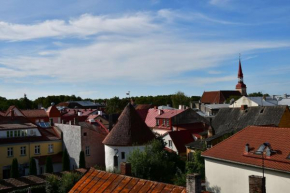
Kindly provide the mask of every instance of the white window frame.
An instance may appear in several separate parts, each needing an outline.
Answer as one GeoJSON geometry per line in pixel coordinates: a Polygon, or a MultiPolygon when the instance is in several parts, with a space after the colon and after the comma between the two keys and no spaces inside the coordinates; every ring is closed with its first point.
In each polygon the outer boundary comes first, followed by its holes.
{"type": "Polygon", "coordinates": [[[13,157],[13,147],[8,147],[7,150],[7,156],[9,157],[13,157]]]}
{"type": "Polygon", "coordinates": [[[172,144],[172,140],[168,140],[168,146],[170,147],[174,146],[172,144]]]}
{"type": "Polygon", "coordinates": [[[35,148],[35,153],[36,155],[40,154],[40,145],[36,145],[35,148]]]}
{"type": "Polygon", "coordinates": [[[85,152],[86,156],[90,156],[90,147],[88,146],[85,147],[85,152]]]}
{"type": "Polygon", "coordinates": [[[169,127],[169,119],[166,119],[166,126],[169,127]]]}
{"type": "Polygon", "coordinates": [[[21,148],[20,146],[20,154],[21,156],[25,156],[26,154],[26,146],[22,146],[21,148]]]}
{"type": "Polygon", "coordinates": [[[54,151],[54,149],[53,146],[54,148],[53,144],[48,144],[48,153],[53,153],[54,151]]]}

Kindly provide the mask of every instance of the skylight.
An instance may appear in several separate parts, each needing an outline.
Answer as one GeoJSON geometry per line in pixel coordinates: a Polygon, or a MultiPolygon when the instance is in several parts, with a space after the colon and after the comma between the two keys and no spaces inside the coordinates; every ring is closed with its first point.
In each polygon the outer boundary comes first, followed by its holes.
{"type": "Polygon", "coordinates": [[[288,154],[287,159],[290,159],[290,152],[289,155],[288,154]]]}

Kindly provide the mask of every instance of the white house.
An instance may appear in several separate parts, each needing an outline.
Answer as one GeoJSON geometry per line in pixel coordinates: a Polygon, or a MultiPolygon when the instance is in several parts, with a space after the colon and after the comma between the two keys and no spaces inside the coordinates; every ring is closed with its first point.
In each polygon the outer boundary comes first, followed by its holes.
{"type": "Polygon", "coordinates": [[[248,97],[244,96],[242,97],[229,106],[231,108],[239,108],[243,105],[247,105],[248,107],[257,106],[274,106],[278,105],[278,101],[274,99],[267,97],[266,98],[260,97],[248,97]]]}
{"type": "MultiPolygon", "coordinates": [[[[267,127],[249,126],[236,134],[213,147],[202,154],[205,159],[205,164],[206,186],[207,190],[218,193],[241,193],[254,192],[253,189],[257,188],[261,190],[262,186],[263,169],[264,167],[265,187],[267,192],[289,192],[290,188],[290,142],[289,138],[290,134],[290,128],[267,127]]],[[[257,192],[261,192],[258,189],[257,192]]]]}
{"type": "Polygon", "coordinates": [[[127,161],[128,156],[132,150],[137,149],[144,150],[145,146],[151,141],[155,138],[155,136],[138,114],[134,107],[130,104],[128,104],[123,111],[118,120],[117,124],[113,127],[111,131],[104,140],[103,143],[105,146],[105,160],[106,170],[109,171],[116,170],[120,170],[120,163],[127,161]]]}

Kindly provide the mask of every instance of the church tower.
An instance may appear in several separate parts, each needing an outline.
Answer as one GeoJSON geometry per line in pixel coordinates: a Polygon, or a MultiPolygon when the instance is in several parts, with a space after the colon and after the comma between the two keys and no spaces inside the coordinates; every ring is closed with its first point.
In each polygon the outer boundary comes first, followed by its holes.
{"type": "Polygon", "coordinates": [[[239,63],[238,78],[238,84],[236,86],[236,90],[240,92],[243,96],[246,96],[247,94],[246,88],[247,88],[243,81],[243,74],[241,65],[241,61],[239,57],[239,63]]]}

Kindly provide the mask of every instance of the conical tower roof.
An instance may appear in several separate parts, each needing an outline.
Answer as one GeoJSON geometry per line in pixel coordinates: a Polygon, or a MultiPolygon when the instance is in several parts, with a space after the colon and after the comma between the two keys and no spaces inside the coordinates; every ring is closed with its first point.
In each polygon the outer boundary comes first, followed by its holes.
{"type": "Polygon", "coordinates": [[[117,123],[113,128],[111,131],[104,140],[103,144],[107,145],[116,146],[124,146],[143,145],[147,143],[155,138],[155,136],[138,114],[134,107],[129,103],[125,108],[119,118],[117,123]]]}

